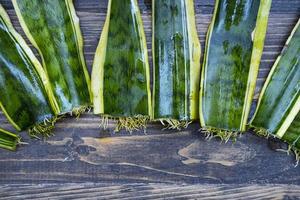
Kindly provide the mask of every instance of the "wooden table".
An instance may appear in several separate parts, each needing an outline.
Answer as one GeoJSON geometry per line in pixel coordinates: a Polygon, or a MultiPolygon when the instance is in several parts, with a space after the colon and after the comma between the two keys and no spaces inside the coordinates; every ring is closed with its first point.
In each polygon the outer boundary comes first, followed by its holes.
{"type": "MultiPolygon", "coordinates": [[[[130,199],[177,198],[181,199],[190,198],[194,199],[199,198],[221,199],[238,198],[245,199],[266,198],[271,199],[275,197],[290,199],[296,199],[300,197],[300,167],[294,168],[294,158],[276,150],[287,146],[273,139],[266,140],[248,133],[241,136],[236,143],[230,142],[226,144],[214,139],[207,141],[199,131],[199,125],[194,123],[187,130],[179,131],[162,131],[162,127],[158,124],[150,124],[146,132],[137,132],[130,134],[124,132],[113,134],[113,122],[110,123],[108,130],[102,130],[98,127],[100,119],[87,112],[80,119],[66,118],[57,124],[54,136],[47,140],[30,140],[26,134],[22,133],[23,141],[30,144],[20,146],[17,152],[11,152],[0,150],[0,199],[26,199],[54,197],[58,198],[109,199],[130,199]]],[[[280,52],[289,34],[299,17],[300,11],[300,0],[273,0],[268,32],[255,98],[256,100],[261,87],[275,59],[280,52]]],[[[85,55],[90,71],[95,50],[105,18],[107,0],[75,0],[75,6],[81,21],[81,25],[85,41],[85,55]]],[[[195,0],[198,30],[202,45],[204,44],[206,31],[212,15],[214,4],[213,0],[195,0]]],[[[139,0],[140,6],[144,21],[150,54],[151,38],[151,0],[139,0]]],[[[24,35],[18,22],[10,0],[0,0],[1,4],[6,8],[17,30],[24,35]]],[[[4,128],[12,129],[2,114],[0,120],[4,128]]]]}

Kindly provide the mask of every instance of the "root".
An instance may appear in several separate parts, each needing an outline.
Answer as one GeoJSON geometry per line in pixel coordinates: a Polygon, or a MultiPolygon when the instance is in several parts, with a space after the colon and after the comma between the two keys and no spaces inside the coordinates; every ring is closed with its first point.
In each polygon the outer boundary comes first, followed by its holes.
{"type": "Polygon", "coordinates": [[[289,145],[288,148],[289,149],[277,149],[277,151],[283,152],[287,154],[287,155],[291,155],[291,153],[295,155],[295,161],[296,159],[295,167],[297,167],[299,163],[300,159],[300,150],[293,145],[289,145]]]}
{"type": "Polygon", "coordinates": [[[295,156],[296,161],[295,166],[296,168],[298,166],[300,158],[300,150],[294,147],[289,147],[291,148],[291,152],[292,150],[295,156]]]}
{"type": "Polygon", "coordinates": [[[296,144],[300,138],[300,134],[297,139],[290,145],[289,146],[287,152],[289,156],[290,152],[293,152],[295,156],[296,164],[295,162],[295,167],[297,167],[299,163],[300,159],[300,152],[299,148],[296,147],[296,144]]]}
{"type": "Polygon", "coordinates": [[[253,126],[248,127],[251,128],[256,134],[257,135],[260,137],[263,137],[267,139],[271,137],[270,136],[274,137],[274,136],[271,132],[264,128],[258,127],[260,128],[253,126]]]}
{"type": "Polygon", "coordinates": [[[89,106],[79,106],[81,107],[77,107],[72,110],[69,114],[72,116],[75,115],[77,120],[78,119],[79,119],[82,113],[83,114],[85,112],[89,112],[91,111],[91,107],[89,106]]]}
{"type": "MultiPolygon", "coordinates": [[[[300,151],[297,147],[296,149],[296,144],[300,138],[300,136],[291,144],[289,144],[288,149],[277,149],[277,151],[283,152],[288,154],[286,155],[290,155],[292,151],[292,153],[295,155],[296,164],[295,162],[295,167],[297,167],[299,163],[300,159],[300,151]]],[[[259,128],[252,126],[249,128],[253,129],[258,136],[263,137],[267,139],[271,137],[277,138],[275,134],[274,136],[271,132],[264,128],[259,128]]],[[[284,142],[288,143],[287,141],[284,142]]]]}
{"type": "Polygon", "coordinates": [[[26,142],[22,142],[21,138],[20,138],[17,143],[17,145],[28,145],[30,144],[26,142]]]}
{"type": "Polygon", "coordinates": [[[52,118],[47,118],[43,120],[45,121],[41,123],[33,126],[34,127],[29,128],[28,132],[30,136],[30,137],[40,139],[39,135],[40,136],[45,137],[49,137],[53,135],[52,131],[56,127],[54,126],[57,121],[58,120],[62,118],[67,114],[71,115],[71,116],[75,115],[77,120],[79,118],[81,114],[87,111],[90,112],[91,108],[90,106],[82,106],[80,107],[74,108],[71,112],[63,114],[59,115],[61,116],[56,116],[52,118]]]}
{"type": "Polygon", "coordinates": [[[29,143],[28,142],[24,142],[22,141],[22,137],[19,135],[17,135],[17,146],[20,145],[29,145],[29,143]]]}
{"type": "Polygon", "coordinates": [[[114,132],[118,132],[122,130],[123,129],[131,133],[134,131],[138,131],[138,130],[142,129],[146,130],[146,125],[150,118],[148,116],[138,115],[137,115],[133,117],[114,117],[107,115],[103,115],[101,118],[100,127],[104,129],[107,129],[109,121],[109,120],[113,120],[117,121],[117,124],[114,130],[114,132]]]}
{"type": "Polygon", "coordinates": [[[149,120],[149,118],[148,116],[136,115],[138,116],[130,117],[124,117],[118,118],[117,126],[116,127],[114,131],[117,132],[118,132],[123,129],[131,133],[134,131],[136,131],[142,129],[145,131],[146,129],[146,125],[149,120]]]}
{"type": "Polygon", "coordinates": [[[45,121],[32,127],[28,130],[30,137],[40,139],[40,137],[38,136],[49,137],[53,135],[52,131],[55,127],[55,124],[59,118],[58,117],[54,117],[50,119],[47,118],[43,120],[45,121]]]}
{"type": "Polygon", "coordinates": [[[163,119],[158,119],[163,126],[165,126],[165,128],[163,130],[169,129],[176,130],[186,129],[189,125],[190,123],[191,125],[192,121],[180,121],[175,119],[161,118],[163,119]]]}
{"type": "Polygon", "coordinates": [[[200,131],[202,132],[206,135],[206,139],[209,140],[211,140],[213,138],[218,138],[225,142],[226,143],[230,140],[232,140],[234,143],[237,139],[237,137],[241,135],[241,132],[237,131],[231,131],[217,128],[209,127],[204,127],[206,128],[201,128],[200,131]]]}
{"type": "Polygon", "coordinates": [[[109,122],[110,119],[113,119],[109,116],[107,115],[103,115],[102,114],[100,123],[99,127],[104,129],[105,131],[107,129],[109,122]]]}
{"type": "Polygon", "coordinates": [[[300,150],[293,145],[289,145],[289,147],[287,151],[287,152],[289,156],[290,152],[293,152],[295,156],[296,164],[295,162],[295,167],[297,167],[299,163],[300,157],[300,150]]]}

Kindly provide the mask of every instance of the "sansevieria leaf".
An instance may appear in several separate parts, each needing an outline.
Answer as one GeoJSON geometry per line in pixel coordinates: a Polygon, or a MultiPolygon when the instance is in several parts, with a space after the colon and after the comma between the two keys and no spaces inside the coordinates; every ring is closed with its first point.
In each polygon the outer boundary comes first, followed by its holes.
{"type": "Polygon", "coordinates": [[[272,0],[246,0],[242,1],[238,0],[216,0],[214,13],[211,24],[208,30],[204,60],[202,71],[200,97],[200,123],[204,132],[218,136],[223,139],[226,140],[240,132],[245,132],[251,104],[254,93],[259,66],[263,50],[268,21],[269,12],[272,0]]]}

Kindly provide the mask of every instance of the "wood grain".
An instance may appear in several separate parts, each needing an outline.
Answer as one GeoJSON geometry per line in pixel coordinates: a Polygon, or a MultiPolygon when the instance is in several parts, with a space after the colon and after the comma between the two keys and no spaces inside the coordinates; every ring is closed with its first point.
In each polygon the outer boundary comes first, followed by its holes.
{"type": "Polygon", "coordinates": [[[3,185],[0,189],[0,193],[3,194],[2,198],[3,200],[36,199],[45,200],[50,198],[53,199],[104,199],[108,200],[113,199],[120,199],[124,200],[129,199],[145,200],[150,199],[162,199],[166,200],[171,199],[210,199],[214,200],[233,199],[295,199],[299,199],[300,193],[300,186],[270,185],[197,185],[199,184],[191,185],[165,184],[154,183],[146,184],[141,183],[133,184],[108,184],[110,185],[85,183],[86,184],[42,184],[33,186],[24,184],[22,185],[3,185]],[[11,191],[12,189],[17,191],[11,191]]]}
{"type": "MultiPolygon", "coordinates": [[[[47,140],[30,140],[26,134],[22,133],[23,141],[30,145],[22,145],[16,153],[0,150],[0,195],[1,199],[49,198],[66,199],[70,197],[96,199],[133,199],[151,199],[156,198],[175,199],[196,199],[203,198],[216,199],[255,199],[259,198],[270,199],[297,199],[300,195],[300,168],[294,168],[294,158],[276,149],[286,148],[285,144],[273,139],[265,140],[248,133],[240,137],[236,143],[230,143],[225,144],[216,139],[208,141],[198,131],[200,127],[197,123],[193,124],[185,131],[161,131],[162,127],[157,124],[150,124],[145,132],[141,131],[130,134],[123,132],[117,134],[113,132],[114,123],[110,122],[108,130],[100,130],[99,125],[100,119],[88,113],[77,120],[70,117],[65,118],[58,123],[54,136],[47,140]],[[92,184],[82,182],[97,182],[92,184]]],[[[257,99],[261,87],[274,61],[280,52],[300,13],[300,0],[273,0],[266,43],[257,85],[255,99],[257,99]]],[[[107,0],[75,0],[76,11],[80,19],[85,43],[85,55],[90,72],[95,51],[104,21],[106,12],[107,0]]],[[[195,0],[198,33],[204,50],[205,35],[213,12],[214,0],[195,0]]],[[[146,32],[150,57],[151,59],[151,0],[139,0],[146,32]]],[[[17,19],[10,0],[0,0],[1,4],[6,8],[17,30],[24,36],[17,19]]],[[[0,122],[2,127],[13,130],[1,113],[0,122]]]]}

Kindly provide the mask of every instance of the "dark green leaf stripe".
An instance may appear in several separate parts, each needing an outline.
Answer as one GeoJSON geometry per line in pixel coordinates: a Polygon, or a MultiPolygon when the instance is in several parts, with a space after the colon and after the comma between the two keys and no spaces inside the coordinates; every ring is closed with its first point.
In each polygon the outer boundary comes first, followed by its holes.
{"type": "Polygon", "coordinates": [[[14,134],[9,132],[2,129],[0,129],[0,148],[3,148],[8,150],[12,150],[12,151],[16,150],[16,147],[19,141],[19,138],[14,134]]]}
{"type": "Polygon", "coordinates": [[[52,118],[54,114],[48,100],[43,81],[46,83],[47,81],[40,78],[43,75],[38,73],[37,68],[38,62],[36,58],[34,58],[33,54],[20,36],[14,30],[4,10],[0,4],[0,105],[2,110],[17,130],[23,130],[33,126],[34,125],[44,122],[44,120],[52,118]]]}
{"type": "Polygon", "coordinates": [[[204,127],[212,127],[223,130],[232,131],[244,131],[254,90],[258,68],[263,48],[269,10],[272,1],[266,0],[217,0],[216,2],[213,20],[208,32],[207,47],[202,74],[202,85],[200,99],[200,111],[201,125],[204,127]]]}
{"type": "MultiPolygon", "coordinates": [[[[198,96],[199,86],[199,79],[192,80],[191,75],[191,71],[199,77],[200,75],[200,63],[196,66],[191,65],[192,53],[190,50],[192,45],[198,45],[199,43],[198,38],[190,38],[191,25],[196,31],[195,23],[191,24],[188,17],[195,18],[194,13],[187,12],[190,3],[193,10],[193,3],[183,0],[153,0],[153,28],[154,32],[153,37],[154,47],[153,51],[154,63],[154,104],[154,119],[167,119],[190,120],[198,118],[198,108],[191,109],[191,101],[195,101],[197,106],[198,107],[198,98],[193,98],[193,94],[198,96]],[[197,85],[195,90],[191,92],[191,85],[197,85]],[[196,109],[196,117],[192,116],[192,112],[195,112],[196,109]],[[196,40],[193,44],[191,40],[196,40]]],[[[200,60],[200,44],[199,47],[194,47],[198,54],[196,59],[200,60]]]]}
{"type": "Polygon", "coordinates": [[[77,108],[90,105],[89,83],[89,79],[84,59],[82,55],[82,42],[77,18],[71,0],[14,0],[13,3],[22,26],[26,34],[35,47],[39,50],[43,61],[43,66],[46,71],[50,81],[52,90],[56,99],[60,113],[69,112],[77,108]]]}
{"type": "Polygon", "coordinates": [[[110,0],[109,2],[106,23],[102,33],[98,49],[96,53],[93,69],[92,82],[94,101],[94,112],[97,114],[105,114],[116,117],[131,117],[139,115],[149,116],[151,111],[149,68],[145,38],[141,18],[136,0],[110,0]]]}
{"type": "Polygon", "coordinates": [[[299,125],[299,115],[294,124],[289,130],[289,136],[284,136],[286,131],[300,110],[300,31],[300,19],[296,26],[286,44],[286,45],[281,54],[276,61],[262,90],[261,96],[260,96],[256,113],[252,121],[251,126],[265,129],[270,133],[276,135],[281,138],[283,135],[286,140],[290,138],[295,139],[296,135],[300,134],[299,125]]]}

